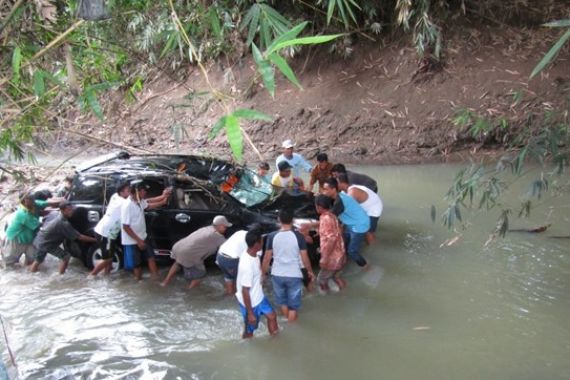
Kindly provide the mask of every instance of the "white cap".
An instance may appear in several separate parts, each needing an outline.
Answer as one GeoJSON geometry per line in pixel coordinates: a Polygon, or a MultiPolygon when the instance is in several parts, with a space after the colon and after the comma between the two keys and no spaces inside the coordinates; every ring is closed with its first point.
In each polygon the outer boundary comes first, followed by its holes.
{"type": "Polygon", "coordinates": [[[293,141],[290,139],[286,139],[288,140],[283,141],[282,146],[282,148],[293,148],[295,145],[293,141]]]}
{"type": "Polygon", "coordinates": [[[223,225],[227,227],[231,227],[232,225],[233,224],[229,222],[225,216],[219,215],[214,218],[212,223],[214,226],[223,225]]]}

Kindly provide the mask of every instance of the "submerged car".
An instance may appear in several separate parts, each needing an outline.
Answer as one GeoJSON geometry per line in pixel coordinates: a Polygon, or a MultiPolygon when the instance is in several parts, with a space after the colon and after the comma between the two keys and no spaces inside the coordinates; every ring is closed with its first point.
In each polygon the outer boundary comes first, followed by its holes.
{"type": "MultiPolygon", "coordinates": [[[[174,243],[198,229],[210,224],[216,215],[224,215],[233,224],[226,236],[240,229],[245,229],[258,222],[266,233],[279,229],[277,216],[280,209],[291,208],[296,218],[316,219],[313,194],[309,192],[276,190],[273,186],[248,168],[220,159],[188,155],[133,155],[121,152],[96,159],[77,168],[68,199],[76,208],[70,222],[81,234],[94,235],[93,229],[104,213],[108,202],[120,183],[140,179],[149,185],[148,198],[159,196],[167,186],[174,188],[166,206],[145,212],[148,236],[158,259],[169,258],[171,249],[174,243]]],[[[97,246],[74,242],[67,244],[67,249],[90,269],[100,258],[100,251],[97,246]]],[[[114,260],[114,269],[122,266],[122,252],[118,252],[114,260]]],[[[311,256],[317,255],[316,244],[312,244],[309,249],[311,256]]]]}

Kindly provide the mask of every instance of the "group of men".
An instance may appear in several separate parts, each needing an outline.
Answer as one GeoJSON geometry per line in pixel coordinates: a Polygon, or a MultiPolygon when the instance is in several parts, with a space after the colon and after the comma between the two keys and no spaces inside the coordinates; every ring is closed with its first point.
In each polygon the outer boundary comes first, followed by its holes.
{"type": "MultiPolygon", "coordinates": [[[[174,261],[161,285],[166,286],[181,269],[190,289],[196,287],[206,275],[205,260],[216,253],[216,263],[224,274],[224,284],[227,294],[235,294],[239,302],[245,325],[243,338],[251,337],[262,315],[267,316],[269,332],[274,334],[278,332],[276,314],[263,292],[262,281],[270,273],[275,302],[289,322],[297,320],[304,285],[310,289],[315,282],[319,291],[326,293],[333,282],[340,290],[346,286],[346,281],[340,276],[348,258],[364,269],[369,265],[360,252],[365,240],[372,244],[378,220],[382,212],[382,202],[378,196],[376,181],[365,175],[349,171],[341,164],[332,165],[325,153],[319,153],[314,167],[299,154],[294,152],[294,144],[290,139],[282,143],[283,153],[276,160],[277,171],[270,180],[276,187],[305,189],[299,173],[302,169],[310,173],[309,190],[318,184],[315,206],[320,220],[294,228],[292,211],[284,209],[279,214],[280,229],[264,237],[260,225],[238,231],[226,239],[227,229],[233,225],[221,214],[214,218],[211,225],[201,228],[174,244],[171,255],[174,261]],[[316,230],[320,238],[320,272],[315,276],[307,253],[307,241],[312,240],[309,230],[316,230]],[[261,259],[263,243],[266,252],[261,259]]],[[[82,235],[72,227],[69,221],[74,208],[64,200],[59,203],[60,212],[46,218],[40,228],[40,212],[55,201],[38,200],[27,194],[22,197],[20,207],[8,226],[3,254],[8,265],[17,262],[24,253],[31,272],[36,272],[48,253],[60,258],[60,274],[65,272],[70,256],[60,245],[67,239],[99,244],[103,259],[88,275],[95,276],[102,271],[109,273],[118,243],[123,246],[125,268],[132,270],[136,279],[142,279],[142,262],[146,261],[152,278],[159,279],[153,249],[148,242],[144,211],[165,205],[173,189],[167,187],[160,196],[147,199],[148,185],[139,180],[121,184],[111,198],[105,213],[95,228],[96,237],[82,235]]],[[[263,162],[258,168],[258,174],[266,176],[270,166],[263,162]]]]}

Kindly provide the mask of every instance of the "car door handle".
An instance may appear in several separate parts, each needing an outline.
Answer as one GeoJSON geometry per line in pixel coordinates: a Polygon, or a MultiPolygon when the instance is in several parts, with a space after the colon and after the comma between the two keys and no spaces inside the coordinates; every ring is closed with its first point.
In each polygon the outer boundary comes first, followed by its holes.
{"type": "Polygon", "coordinates": [[[185,213],[180,213],[175,215],[175,220],[181,223],[188,223],[190,220],[191,219],[190,215],[184,214],[185,213]]]}

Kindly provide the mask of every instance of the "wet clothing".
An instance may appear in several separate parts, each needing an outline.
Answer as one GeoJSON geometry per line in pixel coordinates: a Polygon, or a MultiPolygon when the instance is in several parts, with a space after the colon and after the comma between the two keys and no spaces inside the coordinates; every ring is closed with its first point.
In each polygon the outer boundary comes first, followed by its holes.
{"type": "Polygon", "coordinates": [[[101,236],[106,238],[115,239],[119,234],[122,228],[121,223],[121,211],[124,203],[129,202],[129,198],[124,198],[116,193],[112,195],[104,215],[94,228],[94,231],[101,236]]]}
{"type": "Polygon", "coordinates": [[[364,233],[368,231],[370,227],[370,220],[367,214],[357,201],[344,192],[339,192],[338,197],[342,202],[344,209],[344,211],[338,216],[340,220],[351,232],[364,233]]]}
{"type": "Polygon", "coordinates": [[[291,277],[287,277],[272,275],[272,280],[273,290],[275,297],[275,302],[279,305],[285,305],[292,310],[299,310],[301,306],[303,282],[302,278],[291,277]]]}
{"type": "Polygon", "coordinates": [[[370,217],[374,217],[378,218],[381,216],[383,209],[383,203],[380,197],[374,192],[365,186],[359,185],[352,185],[347,188],[349,192],[351,188],[355,188],[360,190],[366,192],[368,199],[364,202],[360,203],[360,205],[366,212],[370,217]]]}
{"type": "Polygon", "coordinates": [[[322,270],[334,271],[338,271],[345,265],[346,261],[345,247],[343,239],[343,233],[339,222],[336,216],[332,212],[328,211],[320,215],[319,224],[320,247],[321,255],[319,265],[322,270]]]}
{"type": "Polygon", "coordinates": [[[234,281],[236,280],[239,261],[239,257],[247,250],[247,245],[245,241],[246,230],[239,230],[232,235],[219,247],[216,259],[216,263],[224,275],[224,279],[227,281],[234,281]]]}
{"type": "Polygon", "coordinates": [[[279,155],[276,160],[276,166],[277,168],[280,161],[286,161],[290,164],[292,168],[292,172],[294,177],[300,177],[301,169],[303,169],[307,172],[311,172],[312,166],[303,156],[297,153],[293,153],[292,158],[288,158],[283,154],[279,155]]]}
{"type": "Polygon", "coordinates": [[[260,304],[264,300],[264,295],[261,280],[261,264],[258,256],[252,257],[246,252],[240,256],[236,285],[236,297],[241,306],[245,306],[242,291],[242,287],[248,287],[251,303],[251,307],[254,308],[260,304]]]}
{"type": "MultiPolygon", "coordinates": [[[[145,216],[144,211],[148,206],[148,202],[144,199],[137,203],[132,196],[121,204],[121,225],[128,225],[140,239],[145,240],[147,236],[145,216]]],[[[121,241],[123,245],[136,245],[137,241],[127,234],[123,227],[121,230],[121,241]]]]}
{"type": "Polygon", "coordinates": [[[244,305],[240,304],[240,310],[244,319],[245,324],[247,333],[251,334],[258,328],[259,322],[261,315],[267,315],[273,313],[274,311],[269,301],[264,297],[262,301],[256,306],[252,307],[253,313],[256,318],[256,323],[252,325],[248,322],[247,315],[247,310],[244,305]]]}
{"type": "Polygon", "coordinates": [[[318,183],[320,190],[323,186],[325,181],[326,180],[331,177],[331,170],[334,164],[327,162],[325,169],[321,169],[319,164],[315,165],[310,174],[310,179],[309,190],[311,190],[314,184],[318,183]]]}
{"type": "Polygon", "coordinates": [[[348,257],[354,261],[358,265],[362,267],[366,265],[367,261],[361,256],[360,251],[364,242],[366,234],[364,233],[355,232],[350,230],[345,230],[344,236],[347,253],[348,257]]]}
{"type": "Polygon", "coordinates": [[[37,251],[35,256],[35,260],[41,263],[45,258],[48,252],[49,253],[61,259],[68,259],[70,254],[58,247],[66,240],[74,240],[79,239],[80,233],[72,227],[68,220],[61,212],[59,215],[45,225],[41,227],[33,242],[33,245],[37,251]]]}
{"type": "Polygon", "coordinates": [[[348,181],[351,185],[361,185],[366,187],[370,189],[376,193],[378,192],[378,186],[376,181],[372,178],[364,174],[354,172],[347,170],[346,173],[348,181]]]}
{"type": "Polygon", "coordinates": [[[39,228],[40,224],[39,218],[36,213],[28,209],[21,204],[12,217],[6,231],[6,240],[14,241],[20,244],[27,245],[32,244],[35,236],[39,228]]]}
{"type": "Polygon", "coordinates": [[[143,259],[148,261],[150,259],[155,259],[154,250],[151,245],[147,241],[144,248],[146,249],[142,250],[135,244],[124,245],[124,270],[131,270],[142,266],[143,259]]]}
{"type": "Polygon", "coordinates": [[[216,253],[218,249],[225,241],[225,237],[215,230],[214,226],[210,225],[199,229],[175,243],[172,249],[171,256],[177,263],[186,268],[195,267],[205,270],[204,264],[204,260],[208,257],[216,253]]]}
{"type": "Polygon", "coordinates": [[[25,255],[27,264],[31,263],[34,259],[36,251],[32,244],[21,244],[14,240],[10,240],[6,239],[4,243],[3,249],[1,253],[3,261],[7,265],[11,265],[15,264],[19,262],[23,253],[25,255]]]}

